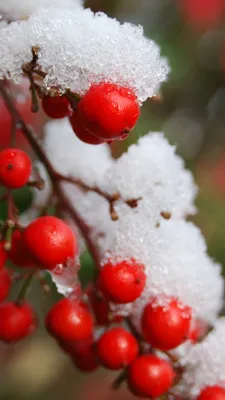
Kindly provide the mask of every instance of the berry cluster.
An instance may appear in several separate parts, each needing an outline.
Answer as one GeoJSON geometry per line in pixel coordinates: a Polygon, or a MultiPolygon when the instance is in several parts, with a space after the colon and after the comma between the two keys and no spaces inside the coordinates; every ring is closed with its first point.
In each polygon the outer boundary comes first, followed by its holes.
{"type": "Polygon", "coordinates": [[[38,98],[42,99],[42,109],[53,121],[46,123],[43,147],[21,117],[5,85],[0,85],[0,91],[13,117],[15,132],[19,126],[43,164],[36,180],[30,181],[32,164],[28,155],[19,149],[9,148],[0,152],[0,182],[6,189],[5,197],[8,203],[8,219],[1,224],[0,260],[0,339],[6,342],[14,342],[26,337],[35,330],[38,322],[33,308],[26,300],[26,291],[33,275],[43,278],[43,271],[48,271],[63,297],[50,309],[45,319],[46,330],[72,359],[76,367],[84,372],[91,372],[102,366],[120,373],[113,387],[125,380],[131,392],[140,397],[154,398],[165,395],[173,398],[207,400],[224,398],[225,386],[224,354],[216,347],[224,338],[224,321],[218,320],[223,298],[223,281],[220,267],[208,256],[205,242],[199,229],[185,219],[196,212],[194,202],[197,191],[191,173],[186,170],[183,162],[161,133],[150,133],[116,160],[111,155],[108,144],[112,141],[125,139],[137,122],[142,102],[156,93],[169,72],[167,61],[161,58],[158,46],[144,37],[142,28],[127,24],[122,25],[104,15],[71,6],[36,10],[28,20],[3,26],[0,31],[0,78],[12,77],[17,81],[23,74],[29,80],[32,97],[32,110],[37,112],[39,105],[38,98]],[[79,257],[86,248],[92,253],[98,272],[97,278],[84,289],[78,279],[79,257]],[[24,215],[19,216],[14,203],[12,190],[27,184],[35,188],[32,206],[24,215]],[[16,302],[7,301],[12,278],[5,266],[7,261],[24,270],[27,276],[16,302]],[[217,360],[210,348],[216,348],[217,360]],[[50,215],[49,207],[53,208],[55,216],[50,215]],[[35,190],[41,188],[44,180],[45,186],[41,192],[35,190]],[[215,329],[207,336],[210,326],[215,329]]]}
{"type": "Polygon", "coordinates": [[[53,97],[45,95],[42,100],[42,106],[44,111],[50,118],[59,119],[69,116],[71,125],[77,137],[84,142],[90,144],[95,145],[111,141],[117,139],[121,140],[126,138],[135,125],[140,113],[140,108],[136,97],[132,90],[124,88],[114,84],[106,83],[101,83],[92,86],[80,100],[75,110],[72,110],[69,100],[64,96],[58,96],[53,97]]]}

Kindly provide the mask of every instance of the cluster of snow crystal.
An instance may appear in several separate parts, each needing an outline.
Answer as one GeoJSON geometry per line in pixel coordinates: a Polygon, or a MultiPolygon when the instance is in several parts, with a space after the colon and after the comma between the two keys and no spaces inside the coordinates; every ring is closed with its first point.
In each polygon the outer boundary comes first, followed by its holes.
{"type": "Polygon", "coordinates": [[[77,179],[79,179],[86,184],[90,186],[101,186],[101,182],[105,174],[106,170],[110,167],[113,162],[108,144],[104,144],[97,146],[89,145],[79,140],[74,133],[67,118],[59,121],[50,121],[45,126],[45,137],[43,145],[54,168],[61,174],[66,177],[77,179]]]}
{"type": "Polygon", "coordinates": [[[118,191],[125,200],[141,198],[145,201],[146,207],[151,208],[153,203],[159,210],[155,210],[158,216],[162,212],[167,212],[171,213],[173,217],[182,217],[195,212],[194,202],[197,192],[197,188],[194,183],[192,175],[189,171],[185,170],[183,161],[179,156],[175,154],[175,147],[171,146],[161,133],[150,133],[139,140],[138,143],[129,147],[128,152],[123,154],[116,162],[108,172],[106,183],[109,182],[109,187],[105,189],[110,193],[114,193],[118,191]]]}
{"type": "Polygon", "coordinates": [[[16,20],[24,19],[28,17],[35,11],[41,8],[56,7],[60,8],[63,7],[73,7],[82,6],[83,2],[82,0],[23,0],[19,1],[15,0],[0,0],[0,13],[3,18],[9,20],[9,21],[16,20]]]}
{"type": "Polygon", "coordinates": [[[206,252],[206,245],[200,230],[191,223],[181,220],[162,220],[158,227],[155,223],[155,220],[145,213],[145,208],[140,204],[136,211],[132,210],[121,213],[119,219],[116,223],[114,235],[114,242],[106,256],[116,263],[120,258],[124,259],[133,258],[144,264],[147,277],[147,282],[144,291],[139,299],[131,305],[125,307],[121,306],[120,309],[121,313],[130,312],[137,328],[140,329],[140,317],[144,307],[151,297],[163,297],[163,303],[166,295],[168,297],[172,296],[176,297],[185,305],[190,306],[197,317],[213,324],[221,307],[223,292],[223,282],[220,272],[220,266],[214,263],[208,256],[206,252]]]}
{"type": "Polygon", "coordinates": [[[218,385],[225,388],[225,318],[220,318],[217,322],[213,331],[200,343],[193,346],[184,360],[181,360],[185,367],[185,371],[181,381],[177,387],[176,390],[191,399],[195,398],[207,386],[218,385]]]}
{"type": "Polygon", "coordinates": [[[80,283],[78,278],[79,260],[73,260],[75,261],[65,268],[62,264],[58,265],[54,271],[50,273],[52,280],[55,284],[58,292],[59,293],[66,297],[72,296],[73,294],[76,298],[78,293],[79,294],[80,283]]]}
{"type": "Polygon", "coordinates": [[[46,85],[58,85],[69,88],[80,94],[84,93],[93,82],[108,81],[133,89],[141,102],[154,95],[159,89],[161,82],[165,81],[169,72],[169,68],[166,60],[160,56],[160,49],[154,42],[144,37],[142,27],[132,25],[128,23],[120,24],[117,20],[109,18],[103,13],[94,14],[89,8],[85,10],[79,7],[74,9],[69,8],[41,9],[30,16],[29,21],[15,22],[0,30],[0,78],[9,77],[18,80],[21,76],[21,67],[25,62],[29,62],[31,58],[31,46],[40,46],[39,63],[48,74],[45,80],[46,85]]]}

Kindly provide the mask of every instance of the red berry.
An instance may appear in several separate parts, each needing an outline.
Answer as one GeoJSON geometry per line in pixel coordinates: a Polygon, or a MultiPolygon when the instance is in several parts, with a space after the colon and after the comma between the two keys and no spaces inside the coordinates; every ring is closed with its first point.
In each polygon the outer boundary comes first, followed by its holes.
{"type": "Polygon", "coordinates": [[[132,302],[140,296],[145,286],[146,278],[143,265],[139,264],[134,260],[124,261],[117,263],[119,264],[114,265],[109,262],[101,269],[99,279],[100,288],[108,299],[116,303],[127,303],[132,302]]]}
{"type": "Polygon", "coordinates": [[[72,126],[74,132],[79,139],[84,142],[88,144],[96,145],[101,144],[105,142],[106,141],[93,135],[88,132],[82,125],[79,117],[78,112],[75,111],[72,115],[70,119],[70,122],[72,126]]]}
{"type": "Polygon", "coordinates": [[[192,343],[195,343],[205,335],[206,335],[208,328],[207,324],[202,321],[198,319],[194,319],[191,324],[191,328],[189,333],[188,338],[192,343]]]}
{"type": "Polygon", "coordinates": [[[24,338],[33,332],[35,328],[35,318],[32,309],[28,303],[19,304],[11,302],[8,302],[0,305],[0,339],[8,342],[17,341],[24,338]]]}
{"type": "Polygon", "coordinates": [[[187,22],[194,26],[196,28],[204,29],[208,29],[212,28],[218,24],[221,20],[224,13],[224,0],[178,0],[179,4],[181,7],[187,22]]]}
{"type": "Polygon", "coordinates": [[[0,242],[0,269],[3,268],[6,262],[7,258],[7,253],[5,249],[4,248],[4,242],[0,242]]]}
{"type": "Polygon", "coordinates": [[[96,356],[94,349],[94,346],[93,339],[91,338],[85,340],[65,343],[60,344],[63,349],[71,356],[77,368],[84,372],[92,372],[97,369],[99,364],[98,364],[96,356]]]}
{"type": "Polygon", "coordinates": [[[128,372],[128,383],[131,389],[137,396],[144,397],[151,397],[155,398],[161,396],[169,390],[173,383],[175,376],[173,369],[170,363],[156,356],[152,355],[144,355],[137,358],[130,366],[128,372]]]}
{"type": "Polygon", "coordinates": [[[139,349],[138,344],[134,336],[129,332],[123,328],[116,327],[107,331],[102,335],[97,344],[97,354],[102,364],[106,367],[113,370],[118,370],[128,365],[134,361],[138,355],[139,349]]]}
{"type": "Polygon", "coordinates": [[[23,186],[27,183],[31,173],[32,165],[30,157],[23,151],[19,149],[9,148],[0,152],[0,183],[8,188],[14,189],[19,188],[23,186]]]}
{"type": "Polygon", "coordinates": [[[213,386],[209,387],[206,387],[200,394],[197,398],[197,400],[225,400],[225,389],[218,386],[213,386]]]}
{"type": "Polygon", "coordinates": [[[67,298],[64,298],[53,306],[49,312],[46,318],[46,324],[47,328],[52,335],[57,339],[61,341],[71,341],[84,340],[90,338],[92,335],[93,325],[93,321],[92,316],[90,312],[85,304],[79,301],[73,301],[67,298]]]}
{"type": "Polygon", "coordinates": [[[38,265],[42,265],[44,269],[52,269],[59,264],[64,264],[71,258],[73,260],[77,252],[77,244],[75,236],[73,232],[68,225],[58,218],[51,216],[43,216],[33,221],[24,231],[24,241],[31,254],[38,265]]]}
{"type": "Polygon", "coordinates": [[[11,248],[9,252],[8,251],[8,256],[11,262],[16,265],[22,267],[34,267],[35,264],[33,259],[31,255],[24,242],[24,240],[23,233],[18,230],[15,230],[12,235],[11,248]]]}
{"type": "Polygon", "coordinates": [[[155,299],[145,307],[142,318],[142,328],[143,334],[147,342],[149,342],[154,347],[166,351],[175,348],[187,339],[190,330],[191,316],[191,309],[181,304],[177,300],[173,299],[167,304],[163,306],[157,304],[157,299],[155,299]]]}
{"type": "Polygon", "coordinates": [[[78,112],[80,120],[83,126],[87,131],[96,136],[106,140],[114,139],[124,135],[132,130],[136,123],[140,113],[140,109],[135,94],[130,89],[118,86],[114,84],[106,83],[100,83],[91,87],[83,97],[79,103],[78,108],[78,112]]]}
{"type": "Polygon", "coordinates": [[[6,270],[5,268],[0,270],[0,302],[4,301],[4,300],[8,297],[11,285],[11,280],[7,268],[6,270]]]}
{"type": "Polygon", "coordinates": [[[70,115],[71,111],[70,108],[70,104],[68,100],[63,96],[58,95],[54,97],[49,96],[45,95],[42,100],[42,107],[47,116],[54,119],[59,119],[64,118],[70,115]]]}
{"type": "Polygon", "coordinates": [[[93,286],[95,285],[91,285],[86,289],[85,293],[86,292],[89,298],[91,306],[95,316],[96,323],[99,325],[108,325],[111,321],[111,323],[116,322],[121,322],[123,319],[123,317],[118,315],[113,315],[110,311],[109,305],[109,301],[103,297],[103,295],[93,286]]]}

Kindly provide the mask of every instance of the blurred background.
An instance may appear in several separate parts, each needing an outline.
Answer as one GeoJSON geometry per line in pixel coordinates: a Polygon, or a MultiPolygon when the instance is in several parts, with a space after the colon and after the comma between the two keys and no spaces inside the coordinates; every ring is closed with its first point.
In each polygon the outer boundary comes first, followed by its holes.
{"type": "MultiPolygon", "coordinates": [[[[146,102],[142,109],[141,117],[135,129],[125,142],[115,142],[112,146],[116,158],[132,143],[136,142],[138,138],[150,131],[163,131],[171,143],[177,145],[177,151],[185,160],[187,167],[192,170],[200,188],[197,203],[200,212],[193,218],[206,236],[210,255],[225,267],[224,227],[225,223],[225,11],[225,0],[88,0],[85,5],[95,11],[103,11],[111,17],[115,17],[122,22],[133,22],[144,26],[145,34],[160,45],[162,54],[167,57],[171,66],[171,71],[168,82],[164,84],[159,94],[146,102]]],[[[133,399],[132,395],[122,388],[116,393],[110,390],[110,383],[114,377],[113,373],[100,370],[90,375],[83,375],[76,371],[71,362],[50,337],[46,335],[42,324],[34,336],[18,345],[8,346],[0,343],[0,400],[62,400],[90,400],[95,399],[100,400],[133,399]]],[[[33,286],[30,295],[30,300],[42,318],[58,295],[52,285],[52,294],[45,294],[37,281],[33,286]]],[[[8,143],[10,132],[10,118],[0,100],[0,147],[4,148],[8,143]]],[[[24,115],[27,122],[33,124],[40,132],[45,118],[42,114],[32,115],[29,108],[31,103],[25,99],[21,99],[19,109],[24,115]]],[[[16,204],[22,212],[29,206],[32,196],[27,188],[15,192],[16,204]]],[[[81,279],[85,285],[93,275],[93,267],[89,254],[85,254],[82,260],[81,279]]],[[[1,204],[1,218],[5,217],[6,205],[1,204]]],[[[16,286],[11,298],[15,298],[20,282],[16,286]]],[[[19,141],[22,146],[26,145],[19,136],[19,141]]]]}

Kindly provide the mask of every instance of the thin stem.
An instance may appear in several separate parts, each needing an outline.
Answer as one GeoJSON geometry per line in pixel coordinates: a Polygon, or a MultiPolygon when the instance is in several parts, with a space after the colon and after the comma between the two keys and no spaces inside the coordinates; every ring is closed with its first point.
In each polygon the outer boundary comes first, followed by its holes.
{"type": "Polygon", "coordinates": [[[117,377],[113,382],[112,385],[112,389],[117,390],[119,389],[122,383],[126,380],[127,376],[127,371],[125,368],[117,377]]]}
{"type": "Polygon", "coordinates": [[[33,113],[37,113],[39,109],[39,104],[37,94],[36,88],[36,84],[35,84],[32,71],[30,71],[27,73],[28,79],[29,77],[30,85],[31,97],[32,101],[31,110],[33,113]]]}
{"type": "Polygon", "coordinates": [[[17,302],[19,302],[23,301],[26,297],[29,289],[31,285],[32,279],[33,281],[33,275],[35,274],[30,274],[25,280],[23,284],[21,289],[17,298],[17,302]]]}
{"type": "Polygon", "coordinates": [[[79,214],[74,207],[69,201],[65,195],[60,183],[57,178],[57,174],[54,169],[43,149],[36,136],[32,130],[27,126],[20,114],[16,108],[13,101],[4,87],[2,83],[0,86],[0,92],[7,107],[13,119],[15,119],[20,126],[23,133],[26,138],[33,149],[36,153],[40,160],[44,165],[52,182],[56,195],[58,196],[64,209],[69,213],[81,232],[83,236],[86,241],[87,246],[93,258],[97,268],[100,268],[100,263],[98,251],[92,240],[91,236],[90,229],[82,219],[79,214]]]}
{"type": "Polygon", "coordinates": [[[8,220],[10,220],[14,222],[15,222],[16,218],[16,214],[17,212],[14,202],[13,196],[11,190],[8,190],[7,198],[8,200],[8,220]]]}
{"type": "MultiPolygon", "coordinates": [[[[118,216],[115,210],[114,205],[115,202],[121,199],[120,193],[116,193],[112,195],[110,195],[98,187],[93,187],[86,184],[80,180],[72,177],[66,177],[58,173],[57,174],[57,179],[60,181],[64,181],[79,186],[82,190],[86,192],[88,191],[92,191],[104,198],[109,204],[109,209],[111,217],[111,219],[115,221],[116,220],[118,219],[118,216]]],[[[136,208],[138,205],[138,201],[142,199],[140,198],[136,199],[129,199],[124,201],[128,206],[132,208],[136,208]]]]}

